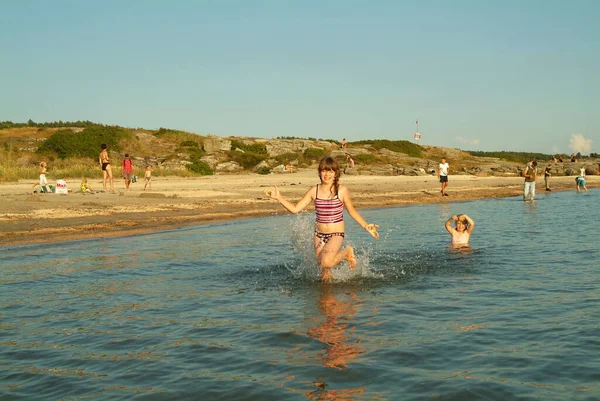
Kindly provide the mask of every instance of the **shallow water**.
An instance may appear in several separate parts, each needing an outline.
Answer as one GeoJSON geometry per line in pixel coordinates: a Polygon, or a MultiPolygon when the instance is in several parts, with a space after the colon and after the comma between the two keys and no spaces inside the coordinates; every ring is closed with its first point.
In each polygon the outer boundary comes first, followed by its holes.
{"type": "Polygon", "coordinates": [[[538,195],[538,201],[531,203],[512,198],[362,211],[366,220],[380,224],[381,240],[375,241],[352,221],[347,228],[347,242],[357,248],[359,266],[351,273],[344,264],[335,270],[336,284],[319,284],[311,243],[313,216],[309,214],[248,220],[126,238],[68,242],[58,244],[0,248],[0,399],[53,400],[415,400],[600,400],[600,278],[598,240],[600,190],[591,190],[585,195],[572,191],[538,195]],[[442,226],[449,215],[467,212],[476,222],[470,249],[458,251],[449,247],[449,236],[442,226]]]}

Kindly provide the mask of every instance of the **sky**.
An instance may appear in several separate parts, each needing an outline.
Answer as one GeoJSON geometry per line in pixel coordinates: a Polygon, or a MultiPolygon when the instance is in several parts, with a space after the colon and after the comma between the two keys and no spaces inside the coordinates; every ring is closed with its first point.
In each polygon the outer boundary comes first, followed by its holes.
{"type": "Polygon", "coordinates": [[[354,141],[369,139],[412,140],[417,127],[422,136],[420,144],[475,150],[587,154],[600,151],[600,0],[409,1],[357,0],[51,0],[0,0],[0,120],[19,122],[73,121],[84,120],[127,127],[153,129],[164,127],[206,135],[259,137],[307,137],[354,141]]]}

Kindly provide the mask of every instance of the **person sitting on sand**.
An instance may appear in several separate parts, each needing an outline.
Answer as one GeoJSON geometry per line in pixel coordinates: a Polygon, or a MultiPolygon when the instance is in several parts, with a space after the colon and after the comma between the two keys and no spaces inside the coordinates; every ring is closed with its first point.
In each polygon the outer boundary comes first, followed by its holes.
{"type": "Polygon", "coordinates": [[[93,194],[95,193],[91,186],[87,183],[87,178],[84,177],[81,182],[81,192],[84,194],[89,193],[93,194]]]}
{"type": "Polygon", "coordinates": [[[324,282],[332,278],[331,269],[344,260],[348,261],[351,270],[357,264],[354,249],[350,246],[341,249],[345,235],[344,214],[344,206],[350,215],[359,225],[370,233],[374,238],[378,239],[379,235],[377,231],[378,225],[367,223],[360,214],[353,206],[349,191],[345,185],[339,184],[341,172],[338,162],[333,157],[325,157],[320,162],[318,168],[321,183],[310,188],[299,202],[295,205],[284,198],[280,193],[277,187],[266,189],[265,194],[277,201],[290,212],[296,214],[305,209],[314,200],[316,215],[316,221],[314,237],[315,252],[321,269],[321,277],[324,282]]]}
{"type": "Polygon", "coordinates": [[[464,214],[459,214],[451,217],[446,221],[445,226],[446,230],[451,234],[452,238],[452,245],[468,245],[471,234],[475,226],[474,222],[468,215],[464,214]],[[451,226],[451,221],[455,221],[456,229],[451,226]]]}

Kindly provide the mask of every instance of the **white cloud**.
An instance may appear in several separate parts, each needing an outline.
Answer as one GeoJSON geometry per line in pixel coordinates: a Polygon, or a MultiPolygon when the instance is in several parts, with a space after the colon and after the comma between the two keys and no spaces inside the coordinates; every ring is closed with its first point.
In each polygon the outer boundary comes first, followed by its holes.
{"type": "Polygon", "coordinates": [[[583,135],[579,134],[573,133],[570,138],[569,148],[570,148],[572,152],[577,153],[585,154],[589,154],[592,148],[592,139],[586,139],[583,135]]]}
{"type": "Polygon", "coordinates": [[[481,142],[480,141],[479,139],[467,139],[459,136],[455,138],[457,139],[456,140],[461,143],[471,145],[477,145],[481,142]]]}

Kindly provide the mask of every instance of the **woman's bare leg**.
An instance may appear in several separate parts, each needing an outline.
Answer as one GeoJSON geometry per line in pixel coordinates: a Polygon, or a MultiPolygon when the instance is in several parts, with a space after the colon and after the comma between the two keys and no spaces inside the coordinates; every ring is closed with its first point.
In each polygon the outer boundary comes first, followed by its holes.
{"type": "Polygon", "coordinates": [[[102,170],[103,176],[103,186],[105,192],[107,189],[107,180],[108,174],[106,170],[102,170]]]}
{"type": "Polygon", "coordinates": [[[110,165],[108,166],[107,167],[107,173],[109,180],[111,191],[114,192],[114,184],[112,170],[110,165]]]}

